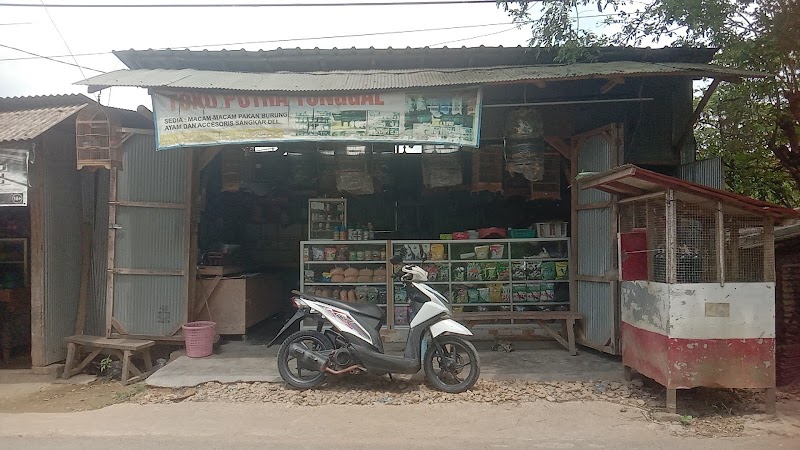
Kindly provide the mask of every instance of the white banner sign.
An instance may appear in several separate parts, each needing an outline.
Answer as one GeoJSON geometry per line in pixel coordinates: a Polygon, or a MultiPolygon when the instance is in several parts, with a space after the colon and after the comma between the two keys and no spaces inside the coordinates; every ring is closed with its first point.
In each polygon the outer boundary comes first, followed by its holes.
{"type": "Polygon", "coordinates": [[[211,145],[309,141],[378,142],[446,144],[477,147],[479,139],[481,100],[479,88],[470,90],[413,92],[383,91],[321,95],[313,94],[297,96],[263,95],[256,93],[210,93],[203,91],[180,91],[158,92],[153,94],[158,149],[211,145]]]}
{"type": "Polygon", "coordinates": [[[27,206],[28,178],[28,151],[21,149],[0,148],[0,207],[5,206],[27,206]]]}

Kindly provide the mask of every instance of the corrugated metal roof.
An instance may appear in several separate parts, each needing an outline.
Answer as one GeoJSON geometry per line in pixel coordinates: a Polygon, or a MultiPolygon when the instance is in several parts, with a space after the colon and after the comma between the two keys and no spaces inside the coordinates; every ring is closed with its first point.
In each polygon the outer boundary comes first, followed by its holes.
{"type": "Polygon", "coordinates": [[[63,106],[51,107],[13,111],[0,111],[0,142],[20,141],[34,139],[51,128],[74,114],[87,105],[87,103],[63,106]]]}
{"type": "MultiPolygon", "coordinates": [[[[250,51],[246,50],[193,51],[188,49],[134,50],[114,51],[115,55],[130,69],[188,69],[251,72],[301,72],[343,70],[428,68],[452,68],[535,65],[556,63],[557,50],[538,47],[490,47],[480,46],[455,48],[361,48],[303,49],[299,48],[250,51]]],[[[709,63],[718,49],[710,48],[672,47],[659,48],[613,47],[592,48],[592,60],[579,62],[600,62],[625,61],[709,63]]]]}
{"type": "Polygon", "coordinates": [[[637,167],[633,165],[624,165],[611,170],[579,179],[581,189],[595,188],[622,197],[630,197],[655,192],[663,192],[668,189],[719,202],[744,210],[777,218],[800,218],[800,211],[783,207],[738,194],[709,187],[672,177],[637,167]]]}
{"type": "Polygon", "coordinates": [[[83,94],[66,94],[64,95],[52,95],[30,96],[10,97],[0,98],[0,111],[16,111],[30,109],[34,109],[75,105],[79,105],[91,103],[95,103],[95,101],[83,94]]]}
{"type": "Polygon", "coordinates": [[[607,63],[580,63],[564,65],[549,65],[477,68],[442,69],[337,71],[329,72],[291,72],[265,73],[210,71],[191,69],[174,70],[160,69],[121,70],[97,76],[75,83],[89,85],[91,91],[113,86],[126,86],[278,92],[307,92],[381,90],[427,87],[459,86],[536,81],[581,79],[638,76],[682,76],[694,78],[710,77],[762,77],[766,74],[728,68],[709,64],[618,61],[607,63]]]}

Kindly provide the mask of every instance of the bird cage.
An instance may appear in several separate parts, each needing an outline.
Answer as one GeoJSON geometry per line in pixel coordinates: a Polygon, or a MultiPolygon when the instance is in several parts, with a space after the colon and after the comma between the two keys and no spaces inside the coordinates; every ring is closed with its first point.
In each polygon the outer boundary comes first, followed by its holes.
{"type": "Polygon", "coordinates": [[[77,166],[79,170],[84,167],[109,169],[113,168],[122,169],[122,151],[120,147],[123,139],[123,133],[119,131],[121,126],[118,120],[112,112],[99,106],[89,106],[80,111],[76,119],[76,136],[77,166]]]}
{"type": "Polygon", "coordinates": [[[719,202],[699,201],[668,190],[661,196],[633,200],[620,205],[620,230],[622,265],[622,277],[626,280],[643,280],[665,283],[727,283],[768,282],[773,281],[774,265],[772,236],[771,232],[772,220],[748,211],[743,211],[719,202]]]}
{"type": "Polygon", "coordinates": [[[472,158],[472,191],[477,192],[482,191],[499,192],[503,192],[503,178],[504,150],[503,146],[498,145],[494,145],[474,151],[472,158]]]}
{"type": "Polygon", "coordinates": [[[557,153],[549,153],[543,156],[543,172],[541,180],[533,181],[530,182],[531,194],[531,200],[561,200],[561,155],[557,153]]]}
{"type": "Polygon", "coordinates": [[[374,193],[374,185],[370,169],[370,160],[371,152],[366,145],[360,144],[347,144],[336,149],[334,156],[336,168],[336,187],[339,192],[345,192],[356,195],[366,195],[374,193]]]}

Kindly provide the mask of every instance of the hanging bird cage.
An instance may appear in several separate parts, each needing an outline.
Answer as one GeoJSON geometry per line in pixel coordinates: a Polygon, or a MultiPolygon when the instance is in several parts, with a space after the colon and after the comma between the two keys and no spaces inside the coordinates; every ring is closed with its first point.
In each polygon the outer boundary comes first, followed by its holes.
{"type": "Polygon", "coordinates": [[[79,170],[84,167],[109,169],[113,168],[122,169],[122,150],[120,146],[122,142],[124,133],[120,132],[120,123],[112,112],[100,106],[88,106],[80,111],[76,119],[76,134],[77,166],[79,170]]]}
{"type": "Polygon", "coordinates": [[[474,151],[472,155],[472,192],[484,191],[495,192],[503,192],[503,186],[504,147],[500,145],[494,145],[474,151]]]}

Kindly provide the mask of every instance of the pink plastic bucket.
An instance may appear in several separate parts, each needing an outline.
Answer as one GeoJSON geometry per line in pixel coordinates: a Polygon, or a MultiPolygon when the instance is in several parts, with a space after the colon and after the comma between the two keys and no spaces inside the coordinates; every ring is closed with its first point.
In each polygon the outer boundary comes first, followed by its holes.
{"type": "Polygon", "coordinates": [[[197,358],[209,356],[213,353],[213,345],[215,334],[215,322],[205,321],[189,322],[182,326],[184,334],[186,351],[187,356],[193,358],[197,358]]]}

